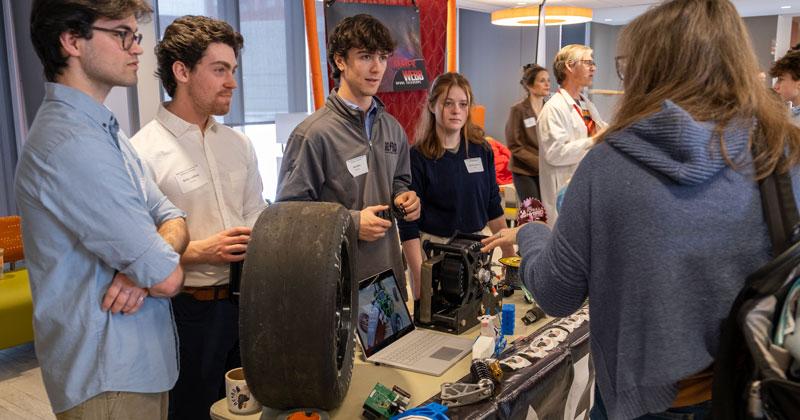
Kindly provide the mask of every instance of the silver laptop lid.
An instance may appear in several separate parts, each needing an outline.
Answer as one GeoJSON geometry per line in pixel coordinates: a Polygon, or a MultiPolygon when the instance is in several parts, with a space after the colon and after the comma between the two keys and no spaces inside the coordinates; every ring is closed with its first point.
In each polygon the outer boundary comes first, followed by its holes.
{"type": "Polygon", "coordinates": [[[408,310],[400,292],[398,283],[391,269],[370,277],[359,282],[357,331],[366,359],[374,354],[387,347],[415,329],[408,310]]]}

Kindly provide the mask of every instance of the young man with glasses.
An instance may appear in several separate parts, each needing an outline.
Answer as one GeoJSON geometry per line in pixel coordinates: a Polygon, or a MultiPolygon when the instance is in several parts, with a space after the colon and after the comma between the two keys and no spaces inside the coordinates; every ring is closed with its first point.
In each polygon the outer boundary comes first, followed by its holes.
{"type": "Polygon", "coordinates": [[[201,16],[185,16],[177,19],[168,26],[156,48],[159,78],[172,100],[159,106],[155,119],[143,127],[131,140],[142,160],[151,170],[157,184],[172,202],[188,213],[187,222],[192,240],[180,259],[186,270],[185,288],[172,301],[180,342],[180,375],[175,387],[170,393],[170,419],[208,419],[211,405],[224,396],[224,375],[226,371],[241,366],[238,329],[238,305],[229,294],[229,263],[243,261],[252,226],[265,206],[255,152],[250,140],[242,133],[215,121],[214,116],[228,114],[236,82],[237,58],[243,45],[243,37],[224,21],[201,16]]]}
{"type": "Polygon", "coordinates": [[[559,91],[543,106],[537,125],[539,140],[539,171],[542,200],[547,213],[548,224],[554,227],[558,214],[556,204],[558,192],[565,187],[581,160],[592,145],[593,139],[606,125],[594,105],[582,92],[586,88],[592,84],[596,66],[592,56],[592,49],[583,45],[572,44],[564,47],[557,53],[553,66],[555,76],[560,87],[559,91]]]}
{"type": "Polygon", "coordinates": [[[138,42],[137,20],[149,16],[153,10],[141,0],[35,0],[31,10],[31,36],[48,81],[44,100],[35,118],[18,165],[15,190],[23,225],[23,234],[34,305],[35,346],[48,396],[58,419],[110,418],[119,419],[167,418],[167,392],[178,378],[177,339],[168,298],[180,291],[184,277],[178,258],[188,242],[184,213],[176,208],[145,175],[144,169],[112,112],[102,104],[113,86],[133,86],[137,81],[138,56],[143,52],[138,42]]]}
{"type": "MultiPolygon", "coordinates": [[[[361,14],[343,19],[335,28],[328,41],[328,59],[339,86],[328,97],[325,106],[298,125],[290,136],[279,174],[277,201],[324,201],[337,202],[349,209],[359,234],[357,275],[360,280],[391,267],[398,279],[405,279],[399,239],[395,224],[377,215],[391,207],[404,210],[403,220],[412,221],[419,218],[420,202],[415,192],[409,190],[411,179],[407,138],[403,128],[384,108],[382,102],[375,96],[387,66],[387,59],[396,46],[386,26],[372,16],[361,14]]],[[[401,288],[405,300],[408,294],[404,283],[401,288]]]]}

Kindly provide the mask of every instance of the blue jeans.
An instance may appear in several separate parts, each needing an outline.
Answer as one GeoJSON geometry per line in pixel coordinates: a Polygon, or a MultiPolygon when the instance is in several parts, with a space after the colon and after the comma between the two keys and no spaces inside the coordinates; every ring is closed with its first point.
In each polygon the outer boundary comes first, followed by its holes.
{"type": "MultiPolygon", "coordinates": [[[[658,413],[650,413],[637,418],[637,420],[705,420],[710,419],[711,413],[711,401],[707,401],[694,405],[676,408],[671,408],[666,411],[658,413]]],[[[590,420],[609,420],[607,413],[598,388],[595,384],[594,394],[595,398],[593,407],[590,411],[590,420]]]]}

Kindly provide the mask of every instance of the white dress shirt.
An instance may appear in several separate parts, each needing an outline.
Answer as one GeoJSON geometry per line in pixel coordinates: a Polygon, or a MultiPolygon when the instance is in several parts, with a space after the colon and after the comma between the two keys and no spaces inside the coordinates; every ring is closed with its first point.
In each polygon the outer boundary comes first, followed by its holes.
{"type": "MultiPolygon", "coordinates": [[[[198,125],[184,121],[161,105],[154,120],[142,128],[131,140],[143,163],[150,171],[160,189],[177,207],[188,213],[187,224],[191,240],[200,240],[226,229],[239,226],[252,227],[266,205],[262,196],[262,181],[258,170],[257,159],[251,141],[242,133],[217,122],[212,118],[202,134],[198,125]]],[[[197,287],[226,284],[228,280],[229,265],[196,264],[185,267],[187,286],[197,287]]]]}
{"type": "MultiPolygon", "coordinates": [[[[557,218],[556,201],[557,192],[569,181],[580,161],[585,155],[593,143],[583,119],[576,107],[580,108],[575,101],[566,90],[560,89],[545,104],[540,114],[537,125],[539,140],[539,178],[542,200],[547,213],[548,225],[554,226],[557,218]]],[[[598,131],[608,125],[603,121],[594,105],[584,97],[583,101],[590,113],[598,131]]]]}

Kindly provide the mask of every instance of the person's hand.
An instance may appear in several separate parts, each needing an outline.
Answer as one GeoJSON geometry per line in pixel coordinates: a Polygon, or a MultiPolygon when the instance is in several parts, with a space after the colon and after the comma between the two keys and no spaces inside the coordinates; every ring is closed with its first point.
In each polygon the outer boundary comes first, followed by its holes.
{"type": "Polygon", "coordinates": [[[251,228],[240,226],[221,231],[203,240],[191,241],[186,253],[189,254],[186,262],[214,264],[219,265],[234,262],[242,261],[245,257],[246,248],[250,238],[251,228]]]}
{"type": "Polygon", "coordinates": [[[409,222],[419,219],[421,210],[420,200],[415,191],[406,191],[396,196],[394,202],[395,206],[404,209],[405,213],[404,220],[409,222]]]}
{"type": "Polygon", "coordinates": [[[385,211],[389,209],[389,205],[378,205],[367,207],[360,211],[359,239],[370,242],[376,240],[385,236],[386,232],[391,226],[391,222],[376,215],[377,212],[385,211]]]}
{"type": "Polygon", "coordinates": [[[123,273],[117,273],[112,280],[112,282],[105,294],[101,306],[102,311],[110,311],[114,314],[121,312],[128,315],[135,313],[143,305],[144,301],[148,294],[147,290],[139,287],[123,273]]]}
{"type": "Polygon", "coordinates": [[[503,250],[503,256],[514,256],[513,247],[516,243],[516,239],[517,233],[521,226],[516,226],[518,227],[502,229],[495,234],[481,241],[485,246],[480,250],[485,253],[486,253],[497,247],[501,247],[503,250]]]}

